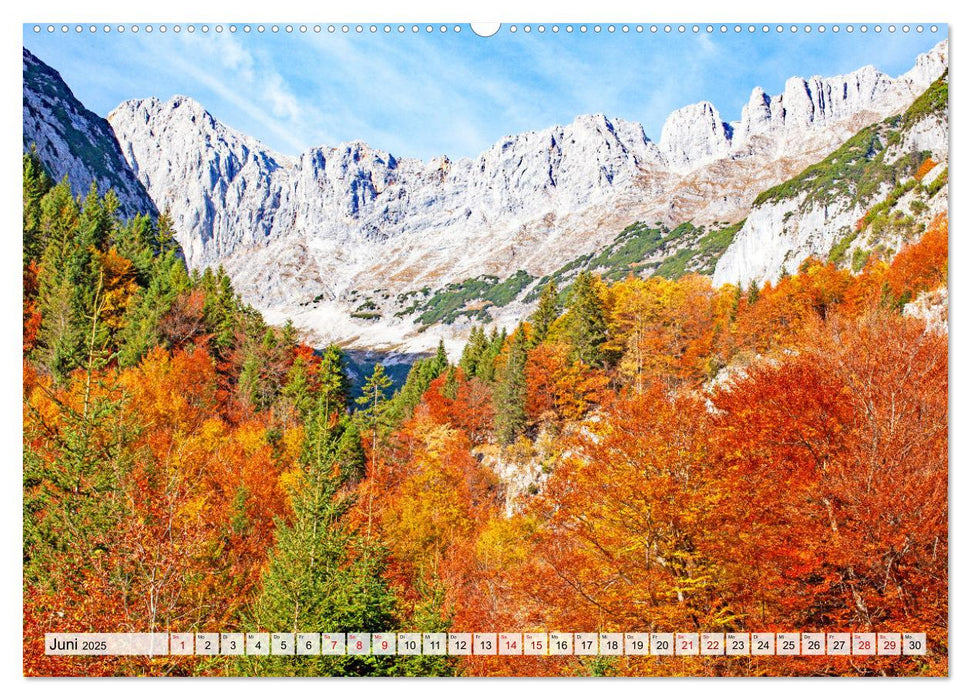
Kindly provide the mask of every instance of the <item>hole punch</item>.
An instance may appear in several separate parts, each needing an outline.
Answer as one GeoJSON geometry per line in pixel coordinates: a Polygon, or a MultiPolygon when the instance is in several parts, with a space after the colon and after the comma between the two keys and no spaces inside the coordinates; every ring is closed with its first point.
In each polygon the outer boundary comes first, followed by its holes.
{"type": "Polygon", "coordinates": [[[487,38],[495,35],[501,29],[501,23],[471,23],[470,27],[473,33],[480,37],[487,38]]]}

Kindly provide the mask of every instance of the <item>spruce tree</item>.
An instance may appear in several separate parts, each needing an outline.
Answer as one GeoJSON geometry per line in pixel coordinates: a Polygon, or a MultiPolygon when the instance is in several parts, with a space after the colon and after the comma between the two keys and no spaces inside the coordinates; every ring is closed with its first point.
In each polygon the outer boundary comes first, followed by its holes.
{"type": "Polygon", "coordinates": [[[475,375],[476,376],[486,382],[492,383],[495,378],[495,366],[496,360],[504,347],[507,335],[504,327],[500,332],[494,328],[490,334],[486,345],[482,353],[476,368],[475,375]]]}
{"type": "Polygon", "coordinates": [[[291,319],[287,319],[283,325],[280,341],[280,345],[287,348],[290,348],[298,344],[298,335],[297,330],[291,319]]]}
{"type": "Polygon", "coordinates": [[[377,426],[382,420],[388,396],[387,391],[392,385],[392,379],[386,374],[382,364],[376,362],[372,373],[366,380],[363,386],[361,395],[355,401],[360,407],[357,413],[370,425],[377,426]]]}
{"type": "Polygon", "coordinates": [[[432,372],[436,378],[449,367],[449,362],[443,339],[440,339],[434,360],[432,372]]]}
{"type": "MultiPolygon", "coordinates": [[[[385,427],[388,410],[387,390],[391,387],[392,382],[385,372],[382,364],[376,363],[373,372],[368,378],[362,388],[362,395],[355,400],[360,407],[356,415],[364,422],[370,433],[370,448],[371,454],[370,477],[374,478],[377,471],[377,460],[379,449],[379,431],[385,427]]],[[[373,491],[370,491],[367,509],[367,537],[371,535],[373,491]]]]}
{"type": "Polygon", "coordinates": [[[38,335],[37,359],[49,370],[57,381],[63,381],[68,372],[82,365],[84,360],[85,318],[87,313],[86,302],[93,287],[90,277],[93,251],[79,236],[81,212],[71,192],[70,185],[66,178],[50,190],[41,203],[41,232],[47,243],[41,259],[37,301],[42,320],[38,335]]]}
{"type": "Polygon", "coordinates": [[[760,296],[760,289],[757,282],[753,279],[750,283],[748,290],[747,299],[749,305],[756,304],[760,296]]]}
{"type": "Polygon", "coordinates": [[[350,393],[350,380],[347,373],[345,353],[338,346],[330,345],[324,349],[321,355],[321,362],[318,369],[318,390],[323,400],[323,405],[328,414],[335,412],[343,413],[347,407],[350,393]]]}
{"type": "Polygon", "coordinates": [[[432,357],[419,359],[412,366],[401,389],[395,394],[388,408],[388,417],[393,422],[398,422],[410,415],[432,383],[436,379],[449,367],[443,341],[440,340],[436,355],[432,357]]]}
{"type": "Polygon", "coordinates": [[[224,351],[230,348],[234,342],[238,324],[241,314],[242,306],[234,290],[230,279],[220,265],[214,275],[208,267],[203,276],[202,281],[206,294],[206,301],[203,309],[207,325],[214,334],[213,343],[217,351],[224,351]]]}
{"type": "Polygon", "coordinates": [[[449,366],[444,384],[442,388],[442,395],[451,400],[455,400],[457,396],[458,384],[458,378],[455,366],[449,366]]]}
{"type": "Polygon", "coordinates": [[[581,271],[575,280],[570,293],[568,325],[568,333],[572,348],[572,358],[590,366],[602,365],[604,357],[603,345],[607,338],[607,326],[603,307],[598,294],[594,276],[588,271],[581,271]]]}
{"type": "MultiPolygon", "coordinates": [[[[331,632],[388,631],[395,629],[395,599],[383,578],[384,554],[350,527],[345,517],[353,501],[344,488],[345,476],[335,468],[340,452],[339,426],[320,402],[309,424],[301,468],[302,479],[292,492],[293,517],[277,521],[276,540],[249,623],[256,629],[287,632],[327,631],[331,632]]],[[[296,664],[288,657],[247,658],[243,662],[245,670],[261,675],[278,672],[318,675],[381,675],[391,672],[394,658],[344,655],[309,657],[296,664]]]]}
{"type": "Polygon", "coordinates": [[[118,360],[121,366],[132,366],[140,362],[146,353],[163,342],[159,327],[161,319],[171,308],[176,298],[181,294],[188,291],[192,283],[182,260],[174,252],[170,251],[153,261],[150,273],[150,280],[146,288],[140,289],[130,301],[125,316],[125,322],[120,335],[118,360]]]}
{"type": "Polygon", "coordinates": [[[366,471],[366,456],[361,441],[361,434],[357,423],[348,419],[345,414],[341,419],[342,432],[338,441],[336,459],[342,480],[349,483],[355,483],[364,478],[366,471]]]}
{"type": "Polygon", "coordinates": [[[88,191],[82,203],[81,212],[78,224],[78,234],[81,245],[100,250],[106,249],[106,244],[112,236],[116,223],[114,216],[117,206],[117,197],[106,195],[104,199],[99,198],[97,182],[92,180],[88,191]]]}
{"type": "Polygon", "coordinates": [[[157,239],[158,232],[156,223],[148,215],[138,214],[126,223],[117,227],[112,233],[110,244],[115,247],[120,254],[131,261],[137,273],[139,283],[143,286],[147,286],[154,270],[157,256],[163,256],[167,251],[160,251],[157,239]]]}
{"type": "Polygon", "coordinates": [[[470,332],[469,339],[463,351],[459,364],[466,379],[476,376],[478,366],[487,346],[487,340],[483,329],[477,326],[473,326],[470,332]]]}
{"type": "Polygon", "coordinates": [[[730,317],[729,316],[730,322],[734,322],[737,316],[738,310],[742,297],[742,289],[740,284],[732,285],[732,299],[730,317]]]}
{"type": "Polygon", "coordinates": [[[175,238],[175,232],[171,216],[168,211],[164,211],[159,215],[156,226],[156,233],[155,240],[158,254],[165,254],[169,252],[181,252],[180,247],[175,238]]]}
{"type": "Polygon", "coordinates": [[[532,344],[537,345],[545,340],[548,335],[550,328],[559,316],[561,310],[557,288],[555,281],[551,279],[543,288],[536,310],[531,318],[532,324],[532,344]]]}
{"type": "Polygon", "coordinates": [[[524,431],[526,424],[526,402],[527,392],[525,370],[528,354],[528,342],[524,325],[520,324],[512,336],[505,366],[502,368],[495,392],[495,421],[499,443],[506,445],[511,443],[524,431]]]}
{"type": "Polygon", "coordinates": [[[314,400],[311,389],[306,360],[301,357],[296,357],[287,373],[286,381],[281,391],[282,396],[288,401],[298,419],[304,420],[314,406],[314,400]]]}
{"type": "Polygon", "coordinates": [[[42,213],[41,202],[43,198],[51,188],[53,184],[36,153],[36,149],[32,146],[29,153],[24,153],[22,160],[23,182],[23,260],[25,265],[31,260],[38,260],[43,252],[46,243],[41,226],[42,213]]]}
{"type": "Polygon", "coordinates": [[[237,389],[241,399],[256,411],[261,410],[265,407],[263,401],[263,379],[262,375],[263,363],[256,353],[250,351],[245,356],[237,382],[237,389]]]}
{"type": "Polygon", "coordinates": [[[25,422],[24,435],[23,498],[24,582],[51,591],[80,583],[78,572],[99,572],[106,577],[113,574],[105,553],[115,551],[119,524],[126,515],[127,499],[119,497],[122,482],[130,469],[134,453],[132,447],[141,429],[120,400],[94,398],[84,412],[59,403],[56,414],[25,422]]]}

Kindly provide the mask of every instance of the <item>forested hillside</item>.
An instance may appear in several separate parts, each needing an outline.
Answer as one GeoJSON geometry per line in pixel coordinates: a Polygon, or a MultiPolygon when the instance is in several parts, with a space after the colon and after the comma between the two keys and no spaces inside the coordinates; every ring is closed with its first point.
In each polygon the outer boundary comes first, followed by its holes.
{"type": "Polygon", "coordinates": [[[24,155],[24,668],[26,675],[302,675],[940,675],[948,672],[948,341],[945,326],[928,322],[925,310],[947,293],[948,221],[940,215],[888,262],[875,253],[849,269],[812,258],[775,284],[715,287],[702,275],[603,278],[583,270],[564,296],[552,279],[545,284],[535,313],[514,328],[476,328],[460,358],[440,352],[415,364],[403,388],[393,395],[383,367],[375,365],[358,398],[351,400],[343,351],[303,345],[292,326],[272,327],[240,299],[222,270],[188,273],[166,216],[121,219],[114,193],[74,198],[68,181],[53,183],[33,153],[24,155]],[[925,657],[163,657],[47,657],[42,651],[43,634],[58,631],[926,631],[932,654],[925,657]]]}

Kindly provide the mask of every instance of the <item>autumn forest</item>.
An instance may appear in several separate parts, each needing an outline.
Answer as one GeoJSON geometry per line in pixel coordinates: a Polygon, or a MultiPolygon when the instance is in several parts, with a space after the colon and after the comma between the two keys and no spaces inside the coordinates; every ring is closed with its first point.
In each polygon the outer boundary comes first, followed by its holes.
{"type": "Polygon", "coordinates": [[[167,215],[121,219],[113,192],[76,198],[68,181],[52,182],[34,154],[23,157],[24,674],[29,675],[578,675],[947,675],[948,664],[948,334],[905,307],[947,283],[948,221],[940,216],[889,260],[875,254],[855,271],[812,258],[774,284],[714,287],[709,276],[629,278],[610,283],[585,270],[564,290],[547,284],[535,312],[514,328],[475,327],[460,358],[440,351],[416,362],[399,388],[378,364],[353,387],[341,347],[311,348],[292,325],[273,327],[239,297],[222,269],[187,270],[167,215]],[[57,657],[43,655],[44,632],[255,631],[279,632],[445,631],[926,631],[931,654],[917,657],[460,657],[451,656],[173,657],[57,657]]]}

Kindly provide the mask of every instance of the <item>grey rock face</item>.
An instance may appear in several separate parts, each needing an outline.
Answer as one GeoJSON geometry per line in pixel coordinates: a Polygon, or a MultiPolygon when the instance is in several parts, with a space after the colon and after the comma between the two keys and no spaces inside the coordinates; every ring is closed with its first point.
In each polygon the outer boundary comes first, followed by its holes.
{"type": "Polygon", "coordinates": [[[946,43],[942,43],[897,79],[869,67],[835,78],[790,79],[780,96],[754,90],[738,123],[724,124],[715,106],[704,102],[675,111],[665,124],[659,144],[649,141],[640,124],[593,115],[578,117],[572,124],[508,136],[475,158],[401,159],[360,142],[312,149],[296,158],[282,155],[218,122],[195,101],[182,97],[128,101],[107,116],[121,143],[123,154],[160,209],[169,210],[190,267],[223,264],[246,299],[265,311],[292,317],[330,339],[357,338],[361,329],[344,324],[341,300],[351,289],[404,291],[426,285],[433,287],[486,273],[504,277],[521,268],[537,276],[550,272],[577,255],[598,248],[633,220],[705,224],[715,221],[737,221],[748,215],[754,196],[829,153],[861,127],[906,108],[946,66],[946,43]],[[309,299],[330,300],[337,306],[315,315],[301,311],[309,299]]]}
{"type": "Polygon", "coordinates": [[[74,192],[79,195],[87,192],[92,181],[96,180],[101,193],[112,187],[119,198],[123,215],[131,216],[137,213],[157,214],[155,206],[123,156],[111,126],[103,119],[85,108],[76,98],[57,72],[23,48],[23,149],[27,153],[32,146],[55,180],[68,176],[74,192]]]}
{"type": "MultiPolygon", "coordinates": [[[[715,284],[776,281],[783,272],[793,273],[802,261],[811,256],[825,259],[835,243],[842,237],[853,231],[857,221],[875,204],[882,200],[894,186],[885,182],[871,197],[858,202],[847,196],[833,196],[827,201],[805,206],[805,193],[780,201],[767,202],[752,209],[744,225],[717,263],[713,277],[715,284]]],[[[788,105],[801,104],[801,119],[830,119],[832,114],[846,114],[847,104],[831,99],[834,88],[839,95],[851,95],[853,101],[869,100],[874,104],[894,104],[895,94],[912,95],[914,90],[928,85],[942,75],[946,68],[946,43],[929,53],[918,57],[915,67],[896,82],[890,82],[870,67],[863,69],[855,80],[837,79],[800,84],[790,79],[784,98],[793,93],[788,105]],[[803,100],[803,86],[809,99],[803,100]]],[[[884,158],[886,164],[912,152],[926,152],[942,168],[946,166],[949,148],[947,115],[929,114],[899,134],[900,141],[888,148],[884,158]]],[[[918,217],[926,223],[936,214],[947,209],[946,192],[932,199],[930,209],[918,217]]],[[[762,99],[754,93],[746,110],[771,120],[768,112],[759,112],[762,99]]]]}

